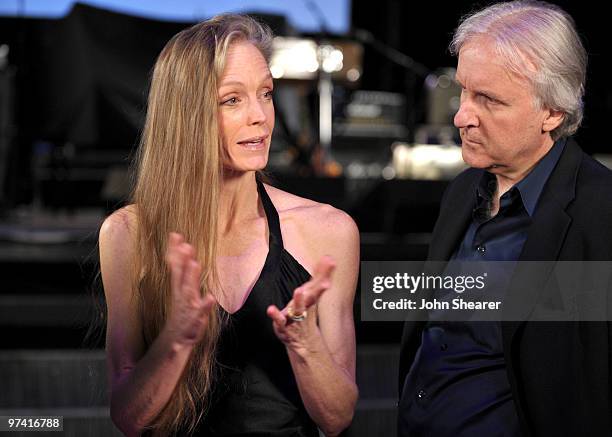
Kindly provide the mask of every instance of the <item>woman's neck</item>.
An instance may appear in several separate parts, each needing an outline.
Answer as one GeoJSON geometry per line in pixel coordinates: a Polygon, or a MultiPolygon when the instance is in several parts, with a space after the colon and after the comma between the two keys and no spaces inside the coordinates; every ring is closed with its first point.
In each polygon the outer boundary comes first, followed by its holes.
{"type": "Polygon", "coordinates": [[[260,213],[256,180],[254,171],[244,172],[236,172],[229,170],[225,170],[223,176],[219,201],[219,228],[222,234],[229,232],[234,225],[244,222],[244,221],[258,217],[260,213]]]}

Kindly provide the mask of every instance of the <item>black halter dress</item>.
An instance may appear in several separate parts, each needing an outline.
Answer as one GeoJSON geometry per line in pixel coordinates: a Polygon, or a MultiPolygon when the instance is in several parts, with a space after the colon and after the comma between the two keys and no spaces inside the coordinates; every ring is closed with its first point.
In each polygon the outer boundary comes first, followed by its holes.
{"type": "Polygon", "coordinates": [[[272,322],[266,314],[267,307],[272,304],[281,309],[291,300],[294,289],[310,279],[310,274],[284,249],[278,214],[262,183],[258,181],[258,192],[266,215],[269,231],[269,251],[262,271],[245,302],[239,310],[229,316],[229,322],[222,331],[218,346],[216,372],[209,411],[199,425],[196,435],[207,436],[235,436],[318,437],[317,427],[308,415],[301,400],[285,347],[273,332],[272,322]]]}

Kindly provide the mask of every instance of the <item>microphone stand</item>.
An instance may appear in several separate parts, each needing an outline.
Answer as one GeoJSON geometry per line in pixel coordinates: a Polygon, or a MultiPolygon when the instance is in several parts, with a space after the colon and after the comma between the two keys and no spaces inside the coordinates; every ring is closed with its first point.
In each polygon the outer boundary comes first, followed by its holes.
{"type": "Polygon", "coordinates": [[[331,45],[328,39],[329,34],[327,22],[324,15],[318,5],[312,0],[304,0],[307,7],[313,15],[319,26],[319,32],[323,36],[318,48],[319,67],[318,71],[319,117],[319,143],[321,155],[320,158],[323,165],[332,160],[331,144],[332,140],[333,116],[332,110],[333,94],[332,72],[327,70],[323,67],[331,45]]]}

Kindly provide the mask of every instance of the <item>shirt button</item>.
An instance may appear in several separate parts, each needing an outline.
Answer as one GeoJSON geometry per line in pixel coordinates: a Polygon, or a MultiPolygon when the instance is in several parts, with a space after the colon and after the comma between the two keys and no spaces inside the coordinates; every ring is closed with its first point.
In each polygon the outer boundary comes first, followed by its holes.
{"type": "Polygon", "coordinates": [[[420,399],[422,399],[426,396],[426,392],[423,390],[419,390],[418,395],[417,393],[417,397],[420,399]]]}
{"type": "Polygon", "coordinates": [[[486,251],[486,247],[484,245],[480,245],[477,247],[477,251],[482,254],[484,254],[486,251]]]}
{"type": "Polygon", "coordinates": [[[444,343],[440,346],[440,350],[442,351],[446,351],[448,349],[448,345],[445,343],[444,343]]]}

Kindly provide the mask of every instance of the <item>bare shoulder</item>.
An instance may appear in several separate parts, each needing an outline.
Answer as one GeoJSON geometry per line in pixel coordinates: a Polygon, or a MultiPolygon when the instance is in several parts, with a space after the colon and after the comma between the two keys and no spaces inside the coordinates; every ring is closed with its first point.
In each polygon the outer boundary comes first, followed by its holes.
{"type": "Polygon", "coordinates": [[[123,241],[134,238],[137,224],[137,210],[135,205],[128,205],[115,211],[105,219],[101,226],[99,238],[101,243],[112,242],[114,240],[123,241]]]}
{"type": "Polygon", "coordinates": [[[123,289],[122,282],[130,283],[131,268],[136,240],[137,218],[135,205],[129,205],[114,212],[105,219],[100,229],[99,236],[100,265],[105,291],[107,295],[115,290],[123,289]]]}
{"type": "Polygon", "coordinates": [[[326,254],[339,255],[348,250],[352,251],[358,251],[359,245],[359,231],[353,219],[345,212],[332,206],[300,197],[270,186],[265,187],[279,214],[286,248],[291,252],[310,258],[305,264],[311,264],[321,256],[326,254]],[[307,254],[303,253],[306,248],[307,254]]]}
{"type": "Polygon", "coordinates": [[[290,221],[295,222],[298,226],[308,228],[317,228],[319,232],[327,230],[332,230],[336,233],[358,233],[357,227],[353,219],[345,212],[330,205],[303,198],[268,185],[266,185],[266,189],[280,216],[290,221]]]}

